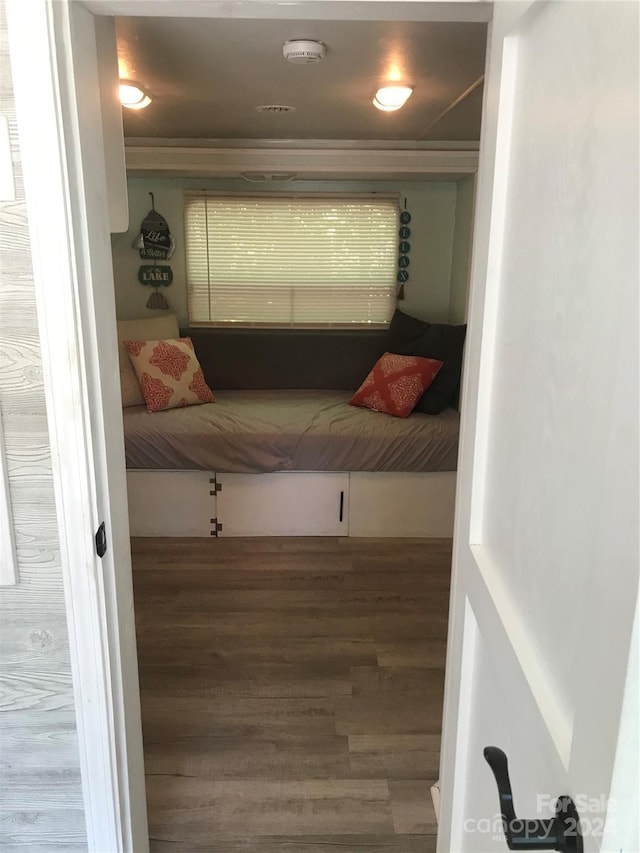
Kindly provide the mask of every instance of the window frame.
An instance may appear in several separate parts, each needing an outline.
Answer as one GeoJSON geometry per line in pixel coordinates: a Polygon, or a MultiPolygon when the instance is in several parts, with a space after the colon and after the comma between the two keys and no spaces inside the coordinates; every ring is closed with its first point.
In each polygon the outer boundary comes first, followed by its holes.
{"type": "MultiPolygon", "coordinates": [[[[390,321],[374,322],[331,322],[289,323],[262,321],[208,320],[193,320],[189,308],[189,289],[187,251],[187,206],[190,199],[220,198],[225,199],[261,199],[268,200],[276,198],[289,199],[293,201],[306,198],[319,200],[370,201],[393,202],[397,210],[399,226],[401,192],[338,192],[334,191],[318,192],[303,191],[299,192],[267,191],[239,191],[184,189],[183,194],[183,218],[185,265],[185,286],[187,298],[187,310],[189,327],[246,330],[250,329],[300,332],[330,330],[379,330],[388,328],[390,321]]],[[[395,277],[390,285],[393,299],[393,311],[397,306],[399,285],[395,277]]]]}

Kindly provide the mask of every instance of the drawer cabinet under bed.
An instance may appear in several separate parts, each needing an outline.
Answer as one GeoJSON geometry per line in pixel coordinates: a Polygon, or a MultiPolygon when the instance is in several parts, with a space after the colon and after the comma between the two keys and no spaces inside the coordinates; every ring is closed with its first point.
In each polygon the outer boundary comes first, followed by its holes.
{"type": "Polygon", "coordinates": [[[131,536],[201,537],[282,536],[438,537],[452,537],[455,493],[455,472],[414,473],[320,472],[292,472],[257,474],[219,474],[201,471],[171,471],[131,470],[127,473],[131,536]]]}

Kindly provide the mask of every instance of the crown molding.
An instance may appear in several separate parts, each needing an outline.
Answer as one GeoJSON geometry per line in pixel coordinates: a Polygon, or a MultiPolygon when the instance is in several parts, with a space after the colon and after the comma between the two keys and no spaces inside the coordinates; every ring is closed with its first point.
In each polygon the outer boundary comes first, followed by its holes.
{"type": "Polygon", "coordinates": [[[478,151],[479,141],[442,140],[358,139],[278,138],[187,138],[144,137],[133,136],[125,139],[127,147],[176,148],[239,148],[262,149],[317,149],[408,150],[426,150],[449,151],[453,150],[478,151]]]}
{"type": "Polygon", "coordinates": [[[127,174],[131,176],[163,175],[169,177],[212,177],[235,178],[242,177],[244,173],[281,174],[295,174],[296,179],[313,179],[442,180],[455,180],[478,171],[478,152],[466,150],[427,150],[346,148],[286,149],[146,146],[127,145],[125,150],[127,174]]]}
{"type": "Polygon", "coordinates": [[[362,20],[458,22],[489,22],[492,18],[493,3],[488,0],[447,0],[443,3],[432,0],[286,0],[233,0],[153,0],[83,0],[82,5],[94,15],[183,17],[307,20],[362,20]]]}

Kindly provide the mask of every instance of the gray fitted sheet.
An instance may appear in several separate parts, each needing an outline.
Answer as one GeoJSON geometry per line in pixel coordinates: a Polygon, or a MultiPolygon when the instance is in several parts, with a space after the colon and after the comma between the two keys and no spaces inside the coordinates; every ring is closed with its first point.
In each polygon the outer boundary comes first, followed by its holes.
{"type": "Polygon", "coordinates": [[[256,473],[283,471],[450,471],[456,468],[459,425],[459,413],[453,409],[447,409],[437,416],[415,413],[404,419],[348,405],[351,394],[343,391],[270,390],[266,391],[218,391],[213,403],[149,414],[143,406],[123,410],[127,467],[133,469],[203,469],[215,472],[256,473]]]}

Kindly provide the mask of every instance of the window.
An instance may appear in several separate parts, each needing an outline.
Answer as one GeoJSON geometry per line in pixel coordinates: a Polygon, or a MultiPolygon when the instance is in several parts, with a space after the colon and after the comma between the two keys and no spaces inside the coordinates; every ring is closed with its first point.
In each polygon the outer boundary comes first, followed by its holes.
{"type": "Polygon", "coordinates": [[[398,234],[398,201],[389,197],[223,196],[197,194],[185,196],[185,236],[188,302],[190,323],[277,326],[384,325],[390,320],[395,306],[398,234]]]}

